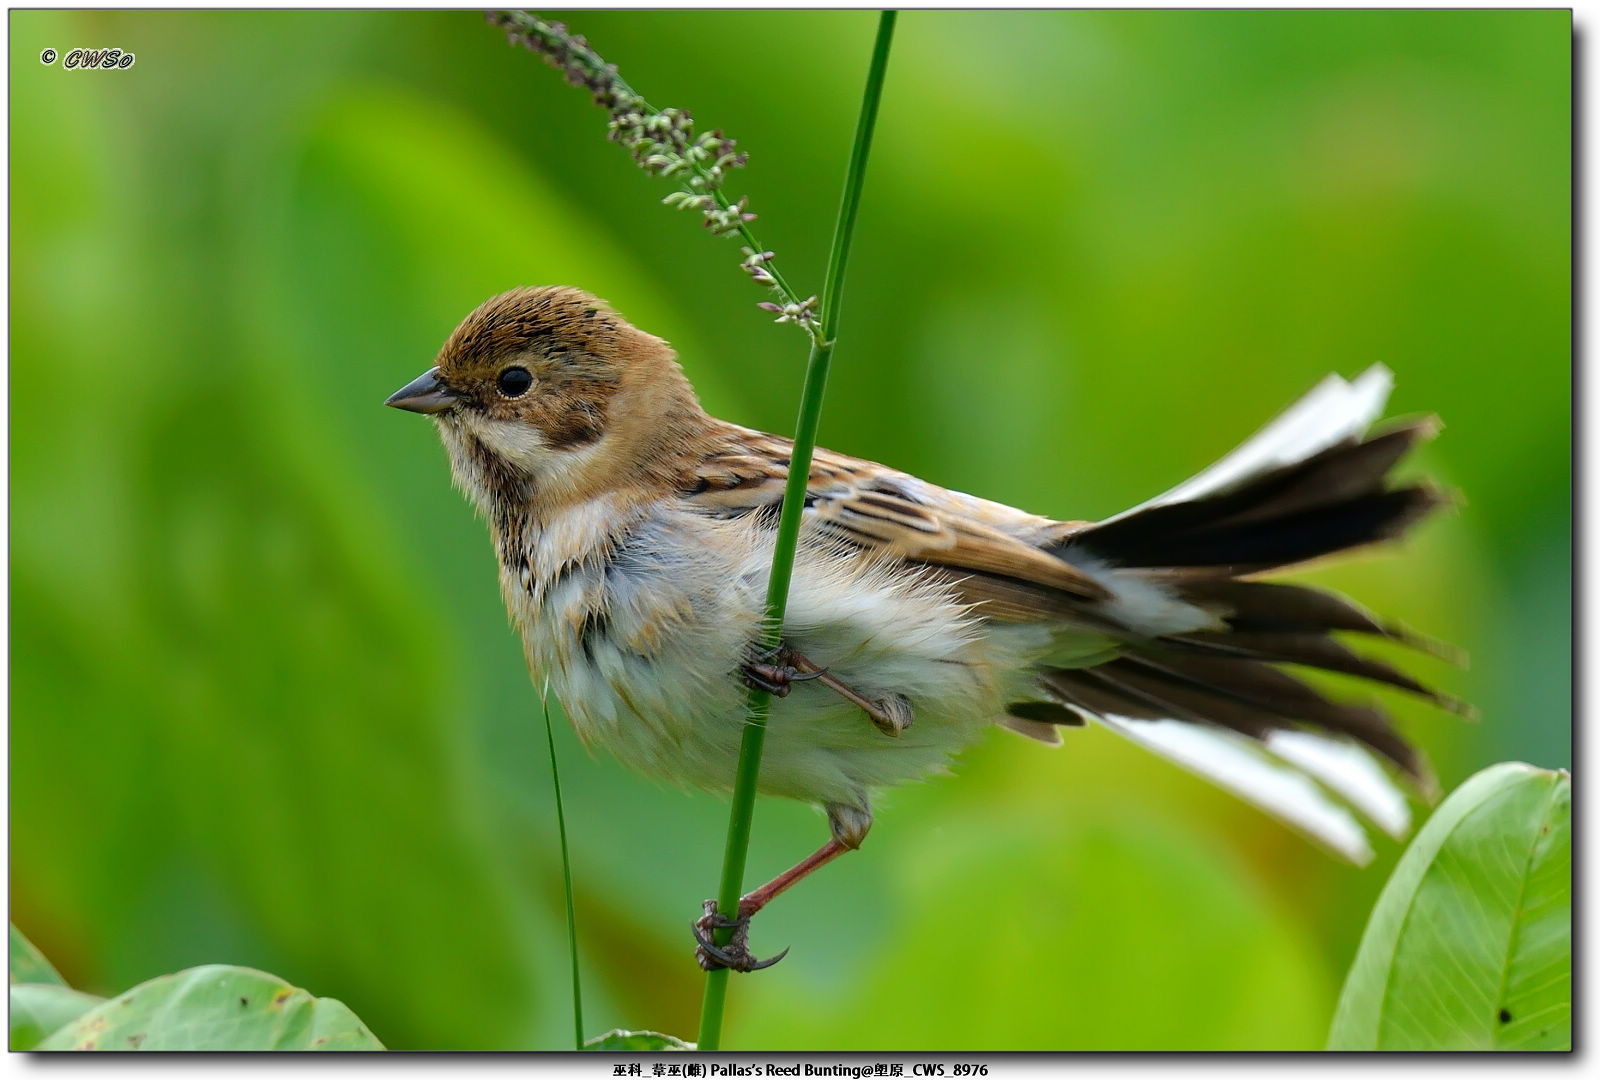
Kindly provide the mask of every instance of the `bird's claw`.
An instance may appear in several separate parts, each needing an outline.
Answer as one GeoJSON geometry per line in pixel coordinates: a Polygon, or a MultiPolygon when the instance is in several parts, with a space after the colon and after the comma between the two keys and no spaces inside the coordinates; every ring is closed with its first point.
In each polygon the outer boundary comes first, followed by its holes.
{"type": "Polygon", "coordinates": [[[792,683],[817,679],[826,674],[825,670],[798,665],[796,655],[787,643],[780,642],[777,646],[755,650],[753,659],[743,665],[741,671],[746,682],[757,689],[764,690],[780,698],[788,696],[792,683]]]}
{"type": "Polygon", "coordinates": [[[817,679],[826,673],[820,670],[813,672],[802,672],[788,666],[757,661],[744,664],[742,668],[743,677],[749,685],[781,698],[789,694],[792,683],[817,679]]]}
{"type": "Polygon", "coordinates": [[[703,970],[709,971],[724,968],[742,972],[758,971],[772,966],[787,956],[788,948],[768,959],[758,960],[748,951],[749,914],[732,920],[718,912],[716,899],[704,901],[704,914],[692,924],[694,937],[697,942],[696,959],[703,970]],[[727,945],[717,946],[713,937],[715,930],[730,929],[734,931],[727,945]]]}

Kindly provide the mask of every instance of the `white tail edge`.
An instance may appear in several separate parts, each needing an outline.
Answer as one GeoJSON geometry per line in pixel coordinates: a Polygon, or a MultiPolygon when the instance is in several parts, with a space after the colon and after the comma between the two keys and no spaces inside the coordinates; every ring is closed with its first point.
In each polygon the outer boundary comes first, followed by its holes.
{"type": "Polygon", "coordinates": [[[1381,416],[1393,386],[1393,375],[1387,367],[1376,363],[1353,381],[1331,374],[1278,417],[1216,463],[1172,489],[1099,524],[1111,523],[1154,506],[1184,501],[1220,492],[1234,484],[1274,468],[1301,461],[1346,439],[1360,436],[1381,416]]]}

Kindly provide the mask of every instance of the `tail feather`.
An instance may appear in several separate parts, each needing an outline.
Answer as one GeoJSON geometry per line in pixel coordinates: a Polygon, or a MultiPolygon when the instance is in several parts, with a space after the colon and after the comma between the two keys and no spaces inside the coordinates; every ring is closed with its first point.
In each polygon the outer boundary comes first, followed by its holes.
{"type": "Polygon", "coordinates": [[[1101,523],[1109,524],[1140,514],[1155,506],[1195,500],[1228,489],[1240,481],[1280,466],[1301,462],[1344,440],[1357,438],[1380,417],[1394,381],[1391,372],[1379,363],[1351,382],[1331,374],[1304,397],[1220,461],[1171,490],[1101,523]]]}
{"type": "Polygon", "coordinates": [[[1206,578],[1177,583],[1177,590],[1185,600],[1224,611],[1229,625],[1238,631],[1272,633],[1346,631],[1389,636],[1391,631],[1374,616],[1348,599],[1326,591],[1300,585],[1221,578],[1206,578]]]}
{"type": "Polygon", "coordinates": [[[1458,664],[1465,662],[1462,654],[1451,645],[1428,638],[1398,624],[1382,622],[1349,599],[1324,590],[1290,584],[1210,577],[1177,581],[1174,586],[1181,597],[1204,608],[1220,611],[1229,627],[1242,633],[1321,633],[1345,631],[1385,637],[1458,664]]]}
{"type": "Polygon", "coordinates": [[[1446,501],[1440,493],[1428,486],[1415,486],[1371,494],[1270,520],[1236,524],[1224,518],[1187,528],[1169,522],[1130,520],[1125,524],[1145,526],[1140,533],[1101,538],[1087,534],[1078,542],[1081,548],[1120,567],[1192,568],[1219,568],[1230,574],[1253,573],[1309,561],[1334,553],[1398,538],[1422,517],[1446,501]]]}
{"type": "Polygon", "coordinates": [[[1403,835],[1409,825],[1409,807],[1381,774],[1374,776],[1361,762],[1374,769],[1370,759],[1349,760],[1349,748],[1302,732],[1305,742],[1258,741],[1226,729],[1166,719],[1132,719],[1112,712],[1095,716],[1107,728],[1235,794],[1351,862],[1364,866],[1375,855],[1365,831],[1346,806],[1352,807],[1392,835],[1403,835]]]}
{"type": "MultiPolygon", "coordinates": [[[[1264,747],[1274,757],[1305,773],[1346,803],[1354,807],[1391,837],[1403,839],[1410,825],[1411,815],[1406,795],[1396,787],[1388,774],[1373,757],[1357,744],[1315,732],[1284,729],[1272,732],[1264,742],[1264,747]]],[[[1430,800],[1434,795],[1431,776],[1423,792],[1430,800]]]]}
{"type": "Polygon", "coordinates": [[[1382,755],[1420,783],[1428,772],[1418,753],[1392,727],[1383,713],[1372,707],[1333,702],[1288,674],[1259,661],[1167,656],[1158,662],[1139,656],[1127,656],[1094,668],[1047,672],[1043,681],[1069,701],[1097,712],[1152,719],[1169,717],[1224,726],[1253,738],[1264,739],[1273,731],[1307,723],[1353,739],[1382,755]]]}
{"type": "Polygon", "coordinates": [[[1200,724],[1213,724],[1255,739],[1263,739],[1280,720],[1269,712],[1232,700],[1218,699],[1183,688],[1153,686],[1137,672],[1129,671],[1119,660],[1093,668],[1048,671],[1042,680],[1064,700],[1102,716],[1112,714],[1144,720],[1173,718],[1200,724]]]}
{"type": "Polygon", "coordinates": [[[1345,439],[1301,462],[1278,466],[1195,500],[1161,504],[1075,532],[1063,543],[1062,554],[1069,559],[1079,552],[1120,567],[1198,568],[1215,567],[1233,575],[1285,566],[1397,536],[1447,499],[1428,483],[1388,490],[1385,477],[1407,450],[1437,430],[1435,422],[1419,420],[1365,440],[1345,439]]]}
{"type": "Polygon", "coordinates": [[[1417,751],[1397,733],[1383,712],[1371,706],[1334,702],[1289,673],[1261,661],[1166,654],[1158,660],[1148,656],[1129,656],[1117,662],[1142,671],[1148,685],[1160,685],[1168,696],[1181,689],[1195,696],[1203,714],[1217,711],[1209,699],[1224,699],[1257,711],[1269,717],[1268,730],[1305,723],[1355,739],[1391,761],[1419,782],[1428,772],[1417,751]]]}
{"type": "MultiPolygon", "coordinates": [[[[1409,450],[1439,429],[1432,419],[1403,423],[1369,436],[1363,433],[1381,411],[1391,381],[1387,371],[1377,367],[1352,383],[1333,377],[1228,457],[1183,485],[1127,513],[1068,533],[1053,549],[1063,558],[1090,568],[1118,594],[1147,596],[1153,589],[1199,616],[1180,632],[1133,617],[1152,605],[1112,608],[1127,628],[1118,658],[1091,667],[1046,669],[1040,673],[1041,696],[1065,710],[1083,713],[1221,783],[1358,862],[1370,855],[1364,835],[1338,804],[1349,804],[1393,835],[1410,825],[1404,796],[1375,759],[1404,774],[1415,790],[1431,797],[1434,784],[1427,762],[1376,706],[1330,700],[1283,665],[1341,673],[1419,695],[1449,710],[1468,714],[1468,707],[1381,660],[1359,654],[1331,635],[1346,632],[1385,637],[1443,655],[1447,648],[1375,617],[1343,597],[1309,587],[1242,579],[1244,575],[1289,566],[1399,536],[1447,499],[1430,483],[1390,487],[1389,474],[1409,450]]],[[[1053,722],[1058,713],[1028,714],[1031,720],[1053,722]]]]}
{"type": "Polygon", "coordinates": [[[1268,497],[1263,483],[1253,505],[1229,519],[1228,524],[1235,526],[1257,522],[1268,522],[1304,511],[1355,499],[1381,489],[1384,478],[1414,446],[1432,439],[1440,429],[1438,421],[1431,417],[1393,427],[1363,442],[1352,440],[1324,452],[1294,468],[1281,470],[1278,482],[1279,494],[1268,497]]]}
{"type": "Polygon", "coordinates": [[[1436,691],[1387,663],[1355,652],[1338,640],[1321,634],[1285,632],[1269,633],[1242,631],[1228,633],[1204,631],[1163,639],[1167,645],[1208,655],[1292,664],[1355,676],[1396,687],[1427,699],[1450,711],[1470,715],[1472,710],[1465,703],[1436,691]]]}
{"type": "Polygon", "coordinates": [[[1373,855],[1360,827],[1343,807],[1351,806],[1391,836],[1402,838],[1411,823],[1406,797],[1370,755],[1374,740],[1406,761],[1412,790],[1432,800],[1436,786],[1426,762],[1392,732],[1375,738],[1300,728],[1267,708],[1198,686],[1171,684],[1130,672],[1118,662],[1096,668],[1048,671],[1042,678],[1052,696],[1129,739],[1222,786],[1352,862],[1364,865],[1373,855]]]}

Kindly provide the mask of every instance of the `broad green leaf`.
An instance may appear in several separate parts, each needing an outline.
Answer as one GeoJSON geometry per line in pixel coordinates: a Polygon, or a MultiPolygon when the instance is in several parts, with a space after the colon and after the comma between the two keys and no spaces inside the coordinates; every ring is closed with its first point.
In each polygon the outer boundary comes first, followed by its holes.
{"type": "Polygon", "coordinates": [[[65,986],[66,982],[37,948],[13,925],[9,925],[9,974],[11,984],[28,983],[41,983],[65,986]]]}
{"type": "Polygon", "coordinates": [[[618,1051],[692,1051],[696,1046],[669,1035],[648,1031],[632,1031],[616,1029],[584,1042],[584,1050],[618,1051]]]}
{"type": "Polygon", "coordinates": [[[1453,1050],[1476,1049],[1565,1050],[1571,1047],[1571,787],[1568,773],[1503,762],[1472,777],[1442,804],[1405,853],[1377,903],[1341,995],[1328,1044],[1334,1050],[1453,1050]]]}
{"type": "Polygon", "coordinates": [[[69,987],[52,983],[21,983],[10,986],[10,1025],[9,1048],[14,1051],[32,1050],[47,1036],[60,1029],[103,1002],[103,998],[74,990],[69,987]]]}
{"type": "Polygon", "coordinates": [[[272,975],[246,968],[223,965],[208,965],[152,979],[88,1012],[40,1042],[39,1050],[380,1050],[384,1048],[344,1004],[330,998],[318,999],[272,975]]]}

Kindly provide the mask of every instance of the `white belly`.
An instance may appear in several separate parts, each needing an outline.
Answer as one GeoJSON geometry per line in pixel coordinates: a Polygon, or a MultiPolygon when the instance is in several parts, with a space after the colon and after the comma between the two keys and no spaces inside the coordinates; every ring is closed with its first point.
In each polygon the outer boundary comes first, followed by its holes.
{"type": "MultiPolygon", "coordinates": [[[[502,583],[537,681],[545,674],[584,742],[604,746],[626,764],[648,774],[712,790],[731,788],[746,715],[746,692],[737,671],[758,634],[771,552],[763,533],[746,525],[686,516],[642,520],[610,561],[558,572],[567,561],[544,549],[533,554],[528,584],[507,574],[502,583]]],[[[837,548],[801,545],[785,621],[787,640],[795,649],[868,698],[904,694],[915,709],[912,726],[896,739],[882,733],[863,712],[817,682],[797,682],[788,697],[772,701],[759,790],[812,802],[867,806],[867,791],[942,770],[951,755],[976,740],[1010,700],[1026,697],[1032,664],[1051,646],[1048,629],[987,623],[974,617],[943,589],[891,564],[872,562],[837,548]]],[[[596,528],[608,519],[599,511],[591,516],[596,528]]]]}

